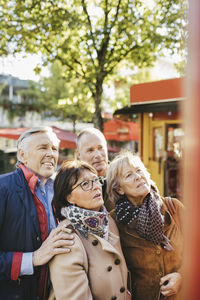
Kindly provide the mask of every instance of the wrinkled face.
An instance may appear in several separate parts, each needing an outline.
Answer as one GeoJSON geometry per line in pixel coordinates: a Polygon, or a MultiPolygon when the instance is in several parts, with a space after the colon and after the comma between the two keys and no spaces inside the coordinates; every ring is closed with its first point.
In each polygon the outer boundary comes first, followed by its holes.
{"type": "Polygon", "coordinates": [[[96,135],[95,134],[91,134],[85,133],[80,139],[79,144],[78,155],[78,159],[82,160],[88,163],[93,166],[96,170],[98,174],[98,176],[102,176],[105,177],[107,169],[108,162],[107,147],[105,141],[96,135]]]}
{"type": "Polygon", "coordinates": [[[77,182],[76,183],[71,189],[75,188],[76,189],[72,190],[71,194],[67,196],[67,199],[69,203],[74,204],[77,206],[85,209],[99,211],[99,209],[103,206],[104,202],[102,196],[102,187],[100,183],[98,181],[93,183],[93,187],[91,190],[85,191],[82,188],[79,184],[83,182],[97,178],[96,174],[95,174],[88,170],[84,170],[77,182]]]}
{"type": "Polygon", "coordinates": [[[143,201],[146,196],[150,191],[150,184],[149,179],[145,173],[141,168],[139,165],[131,165],[127,162],[124,162],[124,164],[121,175],[119,178],[119,182],[120,186],[117,192],[122,195],[125,194],[128,198],[133,204],[138,205],[142,204],[143,201]]]}
{"type": "Polygon", "coordinates": [[[20,159],[24,164],[28,168],[34,172],[40,179],[40,180],[44,181],[54,174],[57,164],[59,152],[58,141],[53,137],[55,136],[45,132],[38,132],[40,133],[35,133],[30,136],[26,146],[24,149],[18,149],[19,153],[20,159]]]}

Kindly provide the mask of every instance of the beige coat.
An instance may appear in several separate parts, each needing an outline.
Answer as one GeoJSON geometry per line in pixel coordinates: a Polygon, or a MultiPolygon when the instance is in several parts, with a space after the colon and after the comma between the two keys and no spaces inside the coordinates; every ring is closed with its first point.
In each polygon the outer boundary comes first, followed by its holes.
{"type": "MultiPolygon", "coordinates": [[[[181,266],[183,246],[183,238],[181,228],[181,217],[183,210],[183,205],[176,199],[172,199],[172,200],[176,207],[176,213],[172,217],[170,214],[165,203],[165,199],[162,197],[163,203],[162,208],[162,212],[165,217],[164,232],[169,239],[174,251],[166,251],[159,245],[155,245],[141,237],[137,233],[130,225],[125,225],[117,221],[116,215],[114,211],[110,213],[116,221],[119,229],[121,240],[122,248],[126,259],[127,265],[131,273],[133,281],[132,290],[133,300],[156,300],[160,299],[160,278],[170,273],[179,272],[181,266]]],[[[162,298],[169,300],[181,300],[179,293],[178,295],[162,298]]]]}
{"type": "Polygon", "coordinates": [[[56,255],[49,264],[50,270],[50,277],[52,282],[53,288],[50,295],[49,300],[89,300],[93,299],[98,300],[126,300],[127,280],[127,268],[121,249],[118,230],[113,219],[109,215],[109,237],[108,241],[96,235],[89,234],[88,239],[82,237],[79,232],[75,231],[75,243],[71,248],[71,253],[56,255]]]}

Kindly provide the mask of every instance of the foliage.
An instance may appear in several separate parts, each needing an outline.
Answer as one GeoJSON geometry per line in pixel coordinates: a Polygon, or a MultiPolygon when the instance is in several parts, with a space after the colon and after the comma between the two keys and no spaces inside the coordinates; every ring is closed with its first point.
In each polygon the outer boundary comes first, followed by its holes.
{"type": "Polygon", "coordinates": [[[6,85],[5,83],[1,83],[0,86],[0,98],[2,93],[2,92],[6,85]]]}
{"type": "Polygon", "coordinates": [[[71,119],[74,125],[74,132],[76,123],[79,120],[87,122],[91,121],[94,110],[94,106],[92,101],[91,94],[90,90],[78,79],[74,79],[73,82],[70,82],[70,78],[63,77],[62,65],[59,61],[55,61],[52,65],[50,71],[51,75],[47,78],[43,78],[41,82],[42,90],[41,100],[46,106],[46,110],[49,115],[53,115],[62,120],[71,119]]]}
{"type": "Polygon", "coordinates": [[[21,96],[22,102],[26,103],[27,104],[33,105],[35,108],[35,110],[39,111],[43,108],[41,102],[40,103],[41,93],[41,84],[38,83],[30,80],[28,80],[28,87],[25,89],[20,89],[17,93],[21,96]],[[41,108],[40,110],[40,106],[41,104],[41,108]]]}
{"type": "Polygon", "coordinates": [[[133,74],[126,76],[120,76],[116,73],[116,78],[114,81],[115,93],[115,97],[114,99],[110,101],[110,107],[114,110],[121,108],[130,104],[130,87],[134,84],[142,83],[150,81],[151,79],[150,70],[149,72],[148,68],[145,68],[135,74],[133,74]]]}
{"type": "Polygon", "coordinates": [[[1,0],[0,19],[0,41],[1,47],[0,54],[16,53],[22,51],[33,53],[42,52],[44,60],[42,64],[59,60],[64,68],[66,75],[70,80],[79,79],[92,95],[95,107],[94,121],[95,127],[102,128],[101,108],[103,85],[121,61],[126,60],[139,67],[146,67],[152,65],[157,55],[161,53],[165,47],[173,52],[180,47],[182,23],[186,0],[157,0],[149,2],[141,0],[47,0],[1,0]],[[146,4],[153,2],[151,8],[146,4]]]}
{"type": "MultiPolygon", "coordinates": [[[[21,102],[16,102],[11,99],[8,99],[8,96],[4,94],[0,95],[0,105],[8,114],[8,116],[9,120],[13,120],[15,116],[22,117],[24,117],[26,112],[29,111],[34,111],[39,112],[44,111],[45,107],[41,101],[40,102],[41,92],[38,84],[32,81],[28,81],[28,86],[26,89],[22,89],[16,92],[20,95],[21,102]]],[[[4,89],[5,87],[7,85],[4,85],[4,89]]]]}

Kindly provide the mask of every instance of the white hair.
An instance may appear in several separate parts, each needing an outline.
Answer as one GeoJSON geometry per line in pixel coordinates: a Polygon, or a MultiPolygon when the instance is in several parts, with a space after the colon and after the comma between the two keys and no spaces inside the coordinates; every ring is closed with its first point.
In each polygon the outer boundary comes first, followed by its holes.
{"type": "Polygon", "coordinates": [[[88,134],[91,135],[95,135],[101,139],[105,145],[106,146],[107,146],[107,142],[104,135],[103,134],[99,129],[89,127],[87,128],[83,128],[85,129],[81,130],[77,136],[76,141],[77,149],[79,149],[80,145],[80,141],[83,136],[88,134]]]}
{"type": "MultiPolygon", "coordinates": [[[[60,141],[57,137],[55,133],[53,131],[51,127],[47,126],[41,126],[39,127],[33,127],[23,133],[22,133],[17,142],[17,150],[21,149],[25,151],[27,151],[32,135],[36,133],[49,133],[49,134],[55,142],[59,145],[60,141]]],[[[17,152],[17,164],[21,163],[18,151],[17,152]]]]}

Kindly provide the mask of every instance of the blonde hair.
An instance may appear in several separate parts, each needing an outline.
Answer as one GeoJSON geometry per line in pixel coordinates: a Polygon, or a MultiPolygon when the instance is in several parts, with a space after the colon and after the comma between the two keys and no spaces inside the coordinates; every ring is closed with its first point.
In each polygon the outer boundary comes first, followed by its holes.
{"type": "Polygon", "coordinates": [[[119,200],[120,196],[117,190],[120,186],[119,179],[122,174],[124,167],[125,163],[126,163],[131,166],[136,166],[140,167],[142,171],[150,182],[151,186],[157,191],[157,188],[155,183],[151,180],[150,175],[143,163],[138,155],[134,155],[129,151],[123,151],[118,154],[110,164],[107,173],[106,180],[107,184],[107,188],[106,193],[109,200],[115,203],[119,200]]]}

